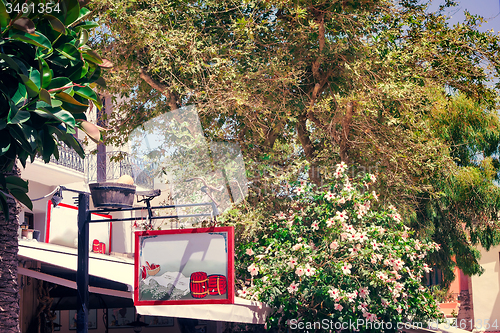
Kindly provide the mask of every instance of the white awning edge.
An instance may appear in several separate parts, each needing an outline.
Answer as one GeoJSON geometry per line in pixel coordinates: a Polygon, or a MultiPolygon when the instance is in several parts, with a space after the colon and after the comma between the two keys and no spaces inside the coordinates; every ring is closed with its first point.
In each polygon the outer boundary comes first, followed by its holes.
{"type": "MultiPolygon", "coordinates": [[[[43,273],[22,267],[18,267],[18,274],[53,283],[58,285],[63,286],[74,289],[77,289],[77,285],[75,281],[65,279],[48,274],[43,273]]],[[[133,298],[133,293],[131,292],[120,291],[111,289],[89,286],[89,292],[99,294],[114,296],[124,298],[133,298]]]]}
{"type": "MultiPolygon", "coordinates": [[[[56,266],[75,271],[77,270],[77,249],[70,248],[58,245],[31,241],[19,240],[19,245],[18,256],[47,263],[56,266]]],[[[131,291],[134,284],[134,259],[124,258],[96,253],[89,253],[89,254],[89,275],[95,276],[122,283],[128,285],[131,291]]]]}
{"type": "Polygon", "coordinates": [[[231,322],[236,322],[252,324],[264,324],[268,315],[272,309],[263,303],[252,301],[235,297],[235,304],[205,304],[195,305],[164,305],[142,306],[135,306],[138,313],[142,315],[161,316],[171,317],[190,318],[204,320],[231,322]]]}

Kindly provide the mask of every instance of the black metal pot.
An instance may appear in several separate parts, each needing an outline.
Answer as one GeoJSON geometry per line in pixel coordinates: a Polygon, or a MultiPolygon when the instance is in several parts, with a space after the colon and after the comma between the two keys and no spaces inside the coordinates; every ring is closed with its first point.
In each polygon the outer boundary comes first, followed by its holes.
{"type": "Polygon", "coordinates": [[[133,206],[134,198],[136,191],[136,186],[122,183],[105,182],[103,183],[97,183],[89,184],[91,194],[94,205],[94,207],[99,208],[129,208],[133,206]]]}

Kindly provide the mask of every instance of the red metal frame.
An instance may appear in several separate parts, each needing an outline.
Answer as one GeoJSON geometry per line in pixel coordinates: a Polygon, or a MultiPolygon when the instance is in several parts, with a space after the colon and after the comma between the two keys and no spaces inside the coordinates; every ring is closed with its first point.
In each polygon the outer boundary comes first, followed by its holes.
{"type": "MultiPolygon", "coordinates": [[[[50,229],[51,214],[52,206],[52,202],[49,200],[47,203],[46,229],[45,232],[45,243],[49,243],[50,229]]],[[[108,253],[111,253],[112,239],[112,224],[110,221],[109,236],[109,248],[108,253]]],[[[78,207],[70,205],[63,203],[59,203],[58,206],[78,210],[78,207]]],[[[92,213],[92,215],[94,215],[102,217],[111,219],[112,217],[111,215],[103,214],[92,213]]]]}
{"type": "Polygon", "coordinates": [[[235,294],[234,287],[234,227],[212,227],[208,228],[182,229],[147,231],[135,231],[135,249],[134,272],[134,305],[173,305],[196,304],[234,304],[234,298],[235,294]],[[139,264],[139,239],[143,236],[149,236],[171,234],[188,234],[211,233],[213,232],[227,232],[227,253],[228,257],[227,288],[227,299],[202,299],[182,300],[173,300],[155,301],[147,300],[139,301],[139,273],[140,269],[139,264]]]}

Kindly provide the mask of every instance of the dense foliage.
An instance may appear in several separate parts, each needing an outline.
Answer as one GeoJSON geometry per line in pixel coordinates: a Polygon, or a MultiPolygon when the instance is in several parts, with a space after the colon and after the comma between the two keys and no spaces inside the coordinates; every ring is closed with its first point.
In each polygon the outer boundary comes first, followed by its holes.
{"type": "Polygon", "coordinates": [[[0,3],[0,74],[0,206],[8,217],[8,212],[5,196],[11,194],[31,209],[31,203],[27,195],[27,183],[14,176],[4,177],[5,173],[11,170],[17,159],[24,165],[29,158],[32,162],[38,154],[47,164],[51,157],[59,158],[58,147],[62,143],[74,149],[83,157],[84,152],[80,144],[73,136],[76,128],[84,129],[93,139],[100,140],[100,129],[86,121],[85,113],[91,104],[101,107],[99,98],[93,89],[104,82],[101,76],[101,67],[107,67],[111,64],[104,60],[88,46],[89,30],[98,26],[95,22],[83,20],[91,12],[76,0],[67,0],[56,2],[41,0],[32,1],[29,6],[21,1],[7,2],[3,0],[0,3]]]}
{"type": "Polygon", "coordinates": [[[475,246],[480,244],[487,248],[498,243],[498,215],[500,194],[492,182],[497,178],[500,122],[496,113],[498,98],[498,76],[500,69],[500,39],[496,33],[478,31],[482,18],[466,14],[466,21],[450,26],[446,12],[454,7],[453,1],[446,1],[435,13],[428,10],[429,3],[410,0],[330,1],[235,1],[102,0],[95,3],[96,13],[105,27],[95,40],[119,66],[110,73],[108,83],[115,92],[128,98],[108,120],[116,130],[107,139],[114,143],[122,141],[133,128],[153,116],[189,104],[197,105],[206,135],[210,140],[236,142],[242,147],[252,191],[249,200],[254,205],[268,204],[268,210],[276,210],[275,200],[285,182],[298,176],[307,169],[310,181],[320,184],[331,177],[339,160],[349,163],[351,175],[370,170],[379,174],[381,200],[393,203],[416,231],[415,237],[431,237],[443,247],[432,258],[441,265],[448,281],[453,277],[453,254],[458,265],[468,274],[480,273],[475,246]]]}
{"type": "Polygon", "coordinates": [[[343,323],[357,323],[356,328],[365,331],[395,331],[398,322],[417,322],[440,318],[437,306],[428,289],[422,286],[423,275],[432,270],[426,262],[426,255],[440,249],[436,243],[415,239],[412,231],[402,223],[401,216],[392,205],[385,209],[378,203],[378,195],[368,188],[376,182],[376,175],[370,174],[351,180],[346,173],[346,164],[337,164],[336,180],[319,190],[306,182],[297,183],[283,200],[281,207],[283,211],[275,215],[268,214],[258,227],[245,225],[247,219],[241,219],[236,215],[227,219],[226,223],[235,225],[241,236],[236,253],[240,296],[265,302],[275,308],[268,320],[271,328],[285,327],[298,328],[298,320],[304,324],[318,322],[325,326],[315,328],[332,329],[343,323]]]}

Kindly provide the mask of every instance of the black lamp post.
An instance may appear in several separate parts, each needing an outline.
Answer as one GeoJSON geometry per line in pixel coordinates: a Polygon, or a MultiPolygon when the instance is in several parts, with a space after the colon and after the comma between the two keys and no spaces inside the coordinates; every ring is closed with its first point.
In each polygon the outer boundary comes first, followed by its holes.
{"type": "MultiPolygon", "coordinates": [[[[120,222],[136,220],[135,216],[131,218],[111,219],[91,220],[91,213],[98,211],[89,211],[90,193],[82,191],[74,190],[61,186],[51,200],[55,208],[62,200],[62,190],[78,193],[78,219],[77,223],[78,227],[77,270],[76,280],[77,288],[77,301],[78,305],[77,312],[77,333],[88,333],[89,281],[89,276],[88,272],[89,266],[89,223],[108,222],[120,221],[120,222]]],[[[161,193],[158,191],[151,195],[147,194],[146,204],[150,220],[157,219],[206,216],[214,217],[218,213],[215,201],[197,204],[174,205],[151,207],[149,201],[161,193]],[[153,216],[152,209],[156,209],[182,207],[192,207],[195,206],[212,206],[212,214],[202,214],[163,216],[153,216]]],[[[141,315],[137,315],[137,320],[129,324],[134,327],[134,332],[138,333],[141,332],[143,327],[149,325],[139,320],[141,315]]],[[[108,211],[128,211],[141,210],[144,208],[127,208],[105,209],[108,211]]]]}

